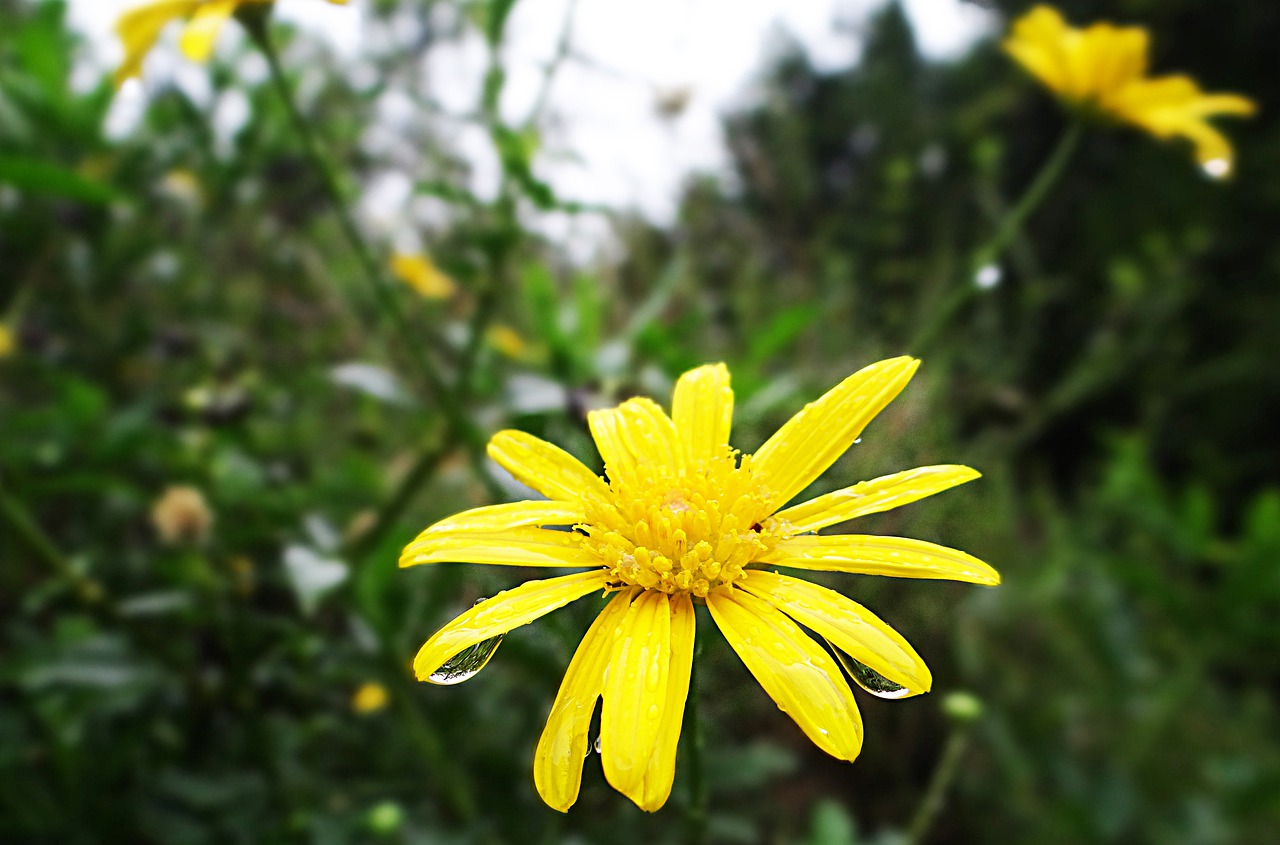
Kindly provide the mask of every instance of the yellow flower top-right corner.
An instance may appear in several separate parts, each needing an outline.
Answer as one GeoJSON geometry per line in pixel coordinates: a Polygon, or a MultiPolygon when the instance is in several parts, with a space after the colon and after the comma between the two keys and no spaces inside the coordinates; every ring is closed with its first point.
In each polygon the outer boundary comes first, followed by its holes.
{"type": "Polygon", "coordinates": [[[1208,123],[1208,118],[1218,115],[1253,115],[1255,102],[1235,93],[1203,93],[1194,79],[1184,75],[1148,76],[1149,31],[1139,26],[1124,27],[1101,21],[1081,30],[1068,25],[1059,10],[1039,4],[1013,23],[1010,36],[1003,42],[1004,50],[1048,88],[1077,109],[1132,124],[1158,138],[1182,137],[1193,143],[1198,162],[1207,173],[1218,178],[1231,173],[1235,152],[1226,137],[1208,123]]]}

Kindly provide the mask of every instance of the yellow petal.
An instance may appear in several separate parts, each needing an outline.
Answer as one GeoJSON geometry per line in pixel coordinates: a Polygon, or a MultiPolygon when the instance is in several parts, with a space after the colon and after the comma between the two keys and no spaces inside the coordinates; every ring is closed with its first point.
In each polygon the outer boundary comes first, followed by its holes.
{"type": "Polygon", "coordinates": [[[696,460],[720,455],[729,441],[734,401],[728,368],[722,363],[702,366],[684,373],[677,382],[673,396],[672,417],[688,460],[696,460]]]}
{"type": "Polygon", "coordinates": [[[682,448],[673,423],[660,406],[648,398],[638,397],[626,401],[615,408],[593,411],[588,414],[588,425],[606,466],[606,473],[611,481],[629,482],[637,477],[637,466],[648,464],[676,467],[683,465],[682,448]]]}
{"type": "Polygon", "coordinates": [[[605,777],[612,786],[638,804],[642,804],[644,776],[657,746],[666,708],[671,659],[671,610],[666,594],[656,591],[643,591],[631,605],[614,638],[604,681],[601,717],[601,756],[605,777]]]}
{"type": "Polygon", "coordinates": [[[714,620],[732,647],[765,690],[819,748],[840,759],[853,760],[863,745],[861,719],[849,687],[833,658],[790,619],[769,603],[740,590],[730,592],[716,591],[707,596],[707,605],[714,620]]]}
{"type": "Polygon", "coordinates": [[[436,522],[420,534],[420,538],[448,533],[467,532],[498,532],[527,526],[571,525],[583,522],[585,518],[581,505],[575,503],[551,501],[521,501],[471,509],[436,522]]]}
{"type": "Polygon", "coordinates": [[[558,447],[530,434],[515,430],[504,430],[494,435],[487,447],[488,455],[519,481],[551,499],[566,501],[576,501],[588,494],[603,498],[608,492],[604,482],[579,461],[558,447]]]}
{"type": "Polygon", "coordinates": [[[414,660],[414,671],[419,680],[426,680],[449,659],[469,647],[532,621],[581,597],[604,588],[607,573],[603,569],[548,579],[531,581],[513,589],[501,592],[464,612],[430,638],[421,648],[414,660]]]}
{"type": "Polygon", "coordinates": [[[1183,137],[1195,144],[1197,160],[1202,164],[1218,161],[1223,162],[1221,176],[1230,168],[1234,152],[1228,140],[1207,122],[1207,118],[1216,115],[1232,115],[1245,116],[1255,113],[1255,104],[1247,98],[1233,94],[1203,94],[1194,80],[1184,76],[1168,76],[1155,79],[1137,81],[1127,86],[1112,99],[1110,107],[1116,115],[1142,128],[1158,138],[1183,137]]]}
{"type": "Polygon", "coordinates": [[[773,494],[772,505],[779,508],[806,487],[844,453],[872,419],[903,389],[919,366],[919,361],[905,356],[879,362],[863,369],[849,377],[791,418],[752,456],[750,464],[754,473],[773,494]]]}
{"type": "Polygon", "coordinates": [[[143,60],[153,47],[164,27],[173,19],[190,15],[202,5],[203,0],[163,0],[129,10],[120,17],[116,25],[116,31],[124,46],[125,59],[114,75],[114,83],[118,87],[126,80],[140,74],[143,60]]]}
{"type": "Polygon", "coordinates": [[[772,603],[793,619],[826,639],[833,645],[890,680],[916,694],[928,692],[931,687],[931,674],[926,664],[905,639],[892,628],[862,606],[835,591],[807,581],[768,571],[750,570],[740,585],[743,589],[772,603]]]}
{"type": "Polygon", "coordinates": [[[1101,98],[1105,98],[1108,92],[1115,91],[1146,74],[1150,35],[1143,27],[1115,27],[1108,24],[1096,24],[1085,33],[1091,42],[1091,89],[1101,98]]]}
{"type": "Polygon", "coordinates": [[[196,11],[183,33],[179,44],[183,52],[189,59],[200,62],[207,61],[212,52],[214,42],[222,26],[231,16],[243,0],[212,0],[203,4],[196,11]]]}
{"type": "Polygon", "coordinates": [[[391,258],[390,266],[392,273],[423,297],[429,299],[447,299],[453,296],[457,287],[455,282],[435,265],[427,256],[420,254],[396,254],[391,258]]]}
{"type": "Polygon", "coordinates": [[[1000,583],[1000,575],[987,564],[961,551],[920,540],[872,535],[835,535],[831,536],[799,536],[781,542],[759,562],[768,564],[813,570],[834,571],[908,578],[945,579],[989,585],[1000,583]]]}
{"type": "Polygon", "coordinates": [[[645,773],[638,805],[645,811],[653,812],[661,808],[669,797],[674,781],[676,756],[691,674],[695,636],[695,610],[688,594],[671,595],[671,645],[667,697],[657,745],[645,773]]]}
{"type": "Polygon", "coordinates": [[[584,636],[567,670],[538,743],[534,763],[534,779],[538,792],[548,806],[561,812],[567,811],[579,795],[584,758],[588,752],[589,732],[596,701],[601,694],[604,675],[616,630],[625,615],[636,592],[635,588],[618,593],[595,620],[584,636]]]}
{"type": "Polygon", "coordinates": [[[774,518],[787,522],[790,533],[802,533],[812,531],[868,514],[889,510],[924,498],[979,477],[980,473],[968,467],[953,465],[940,465],[917,468],[862,482],[816,498],[777,513],[774,518]]]}
{"type": "Polygon", "coordinates": [[[423,532],[403,550],[399,562],[400,567],[431,563],[447,562],[504,565],[559,567],[575,567],[602,566],[604,561],[581,544],[581,535],[574,532],[525,527],[499,531],[423,532]]]}
{"type": "Polygon", "coordinates": [[[1002,45],[1006,51],[1028,71],[1038,78],[1045,86],[1058,93],[1066,93],[1071,84],[1070,73],[1063,47],[1070,30],[1062,16],[1056,9],[1041,5],[1034,8],[1013,23],[1010,37],[1002,45]]]}

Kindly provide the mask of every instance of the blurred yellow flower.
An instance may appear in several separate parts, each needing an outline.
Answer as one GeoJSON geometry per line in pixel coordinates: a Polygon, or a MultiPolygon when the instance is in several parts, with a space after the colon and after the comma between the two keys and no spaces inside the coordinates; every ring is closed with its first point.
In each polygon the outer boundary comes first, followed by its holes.
{"type": "Polygon", "coordinates": [[[395,276],[427,299],[447,299],[453,296],[456,291],[456,283],[435,265],[430,259],[421,254],[397,254],[391,259],[390,268],[395,276]]]}
{"type": "Polygon", "coordinates": [[[1039,5],[1013,23],[1011,35],[1003,44],[1005,50],[1037,79],[1069,103],[1088,112],[1134,125],[1159,138],[1184,137],[1194,144],[1198,161],[1211,176],[1225,176],[1232,169],[1233,151],[1227,139],[1206,121],[1213,115],[1251,115],[1256,110],[1253,101],[1236,94],[1204,94],[1193,79],[1182,75],[1147,77],[1149,32],[1143,27],[1118,27],[1102,21],[1082,30],[1069,27],[1060,13],[1052,7],[1039,5]]]}
{"type": "Polygon", "coordinates": [[[176,485],[168,488],[152,505],[151,514],[152,522],[162,542],[172,545],[182,543],[200,543],[207,539],[213,520],[213,514],[201,492],[196,488],[184,485],[176,485]]]}
{"type": "MultiPolygon", "coordinates": [[[[165,26],[172,20],[190,18],[180,41],[181,49],[191,60],[204,62],[209,58],[218,34],[225,21],[233,15],[239,6],[247,4],[270,4],[274,0],[155,0],[149,3],[127,11],[117,21],[116,30],[125,48],[125,59],[113,76],[117,87],[129,78],[140,75],[143,60],[153,47],[165,26]]],[[[348,0],[327,0],[335,4],[345,4],[348,0]]]]}
{"type": "Polygon", "coordinates": [[[381,684],[374,682],[369,682],[361,685],[352,696],[351,707],[353,711],[359,714],[367,714],[384,709],[387,705],[389,698],[387,691],[381,684]]]}
{"type": "Polygon", "coordinates": [[[15,341],[11,330],[4,324],[0,322],[0,358],[6,358],[12,354],[16,347],[15,341]]]}
{"type": "Polygon", "coordinates": [[[442,562],[580,568],[586,571],[522,584],[475,605],[428,639],[414,661],[418,679],[457,684],[480,670],[496,638],[570,602],[601,590],[614,595],[586,633],[568,668],[535,753],[534,780],[546,804],[563,812],[577,799],[596,700],[603,699],[598,747],[607,781],[646,811],[658,810],[670,795],[694,649],[695,604],[703,604],[738,655],[768,693],[818,747],[839,759],[853,760],[862,748],[862,720],[838,660],[861,686],[886,698],[928,692],[932,677],[924,662],[896,630],[835,590],[773,571],[777,567],[998,584],[996,570],[963,552],[919,540],[871,535],[817,536],[818,529],[906,504],[979,477],[971,468],[950,465],[922,467],[867,481],[783,509],[857,440],[867,424],[906,386],[920,362],[902,356],[872,365],[851,376],[793,417],[754,454],[740,457],[728,444],[734,397],[725,365],[707,365],[685,373],[676,384],[671,417],[648,398],[632,398],[615,408],[590,412],[588,425],[606,465],[607,481],[555,446],[523,432],[507,430],[492,437],[487,453],[521,482],[549,498],[472,509],[434,524],[404,549],[401,566],[442,562]],[[802,630],[801,624],[829,643],[836,657],[802,630]]]}
{"type": "Polygon", "coordinates": [[[486,337],[489,344],[500,353],[513,360],[524,360],[528,355],[528,347],[521,335],[509,326],[504,324],[494,324],[488,329],[486,337]]]}

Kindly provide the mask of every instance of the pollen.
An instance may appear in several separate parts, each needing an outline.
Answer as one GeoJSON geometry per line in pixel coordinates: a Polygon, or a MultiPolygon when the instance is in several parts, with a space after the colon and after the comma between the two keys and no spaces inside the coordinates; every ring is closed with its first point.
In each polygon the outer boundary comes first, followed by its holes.
{"type": "Polygon", "coordinates": [[[637,586],[670,594],[687,593],[701,599],[717,588],[726,588],[742,577],[747,565],[768,553],[785,535],[777,521],[767,518],[771,510],[771,493],[752,476],[749,455],[739,463],[736,452],[725,446],[723,453],[679,467],[641,464],[625,478],[610,480],[608,500],[585,501],[587,522],[577,527],[584,533],[583,544],[597,553],[609,569],[611,587],[637,586]]]}

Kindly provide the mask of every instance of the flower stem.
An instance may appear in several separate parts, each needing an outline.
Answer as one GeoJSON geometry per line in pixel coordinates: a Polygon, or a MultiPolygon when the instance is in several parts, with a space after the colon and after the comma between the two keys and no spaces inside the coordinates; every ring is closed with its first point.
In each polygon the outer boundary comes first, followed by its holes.
{"type": "Polygon", "coordinates": [[[922,845],[927,834],[942,807],[947,792],[959,769],[959,763],[969,742],[969,726],[958,726],[951,733],[926,791],[913,817],[902,845],[922,845]]]}
{"type": "MultiPolygon", "coordinates": [[[[311,124],[302,113],[283,69],[268,28],[268,16],[255,7],[241,7],[237,16],[267,61],[272,82],[287,112],[294,131],[302,141],[307,155],[320,177],[340,227],[383,311],[390,319],[452,431],[467,445],[476,475],[494,497],[501,496],[501,490],[483,467],[484,440],[468,419],[459,398],[468,392],[469,385],[459,385],[457,390],[451,390],[421,345],[413,341],[417,337],[395,295],[394,286],[390,283],[350,211],[348,192],[337,170],[323,149],[311,124]]],[[[429,475],[413,475],[421,484],[429,475]]],[[[470,380],[468,372],[463,374],[463,380],[470,380]]],[[[388,506],[397,504],[394,498],[388,506]]],[[[413,493],[411,488],[405,498],[413,493]]]]}
{"type": "Polygon", "coordinates": [[[88,604],[100,604],[106,597],[102,584],[75,568],[31,515],[23,504],[0,483],[0,514],[21,540],[59,576],[65,579],[75,587],[77,595],[88,604]]]}
{"type": "Polygon", "coordinates": [[[960,283],[935,311],[934,316],[914,338],[910,347],[914,354],[921,354],[929,348],[967,302],[975,296],[980,289],[975,282],[975,274],[998,260],[1021,230],[1026,221],[1045,199],[1064,172],[1083,134],[1084,124],[1075,120],[1068,127],[1036,176],[1017,202],[1000,220],[992,237],[974,252],[968,261],[962,265],[961,271],[964,275],[960,283]]]}
{"type": "Polygon", "coordinates": [[[685,828],[685,842],[689,845],[702,845],[705,839],[708,811],[708,798],[705,767],[703,759],[704,739],[698,712],[697,678],[698,654],[700,641],[696,641],[684,717],[685,745],[689,777],[689,799],[686,809],[685,828]]]}

